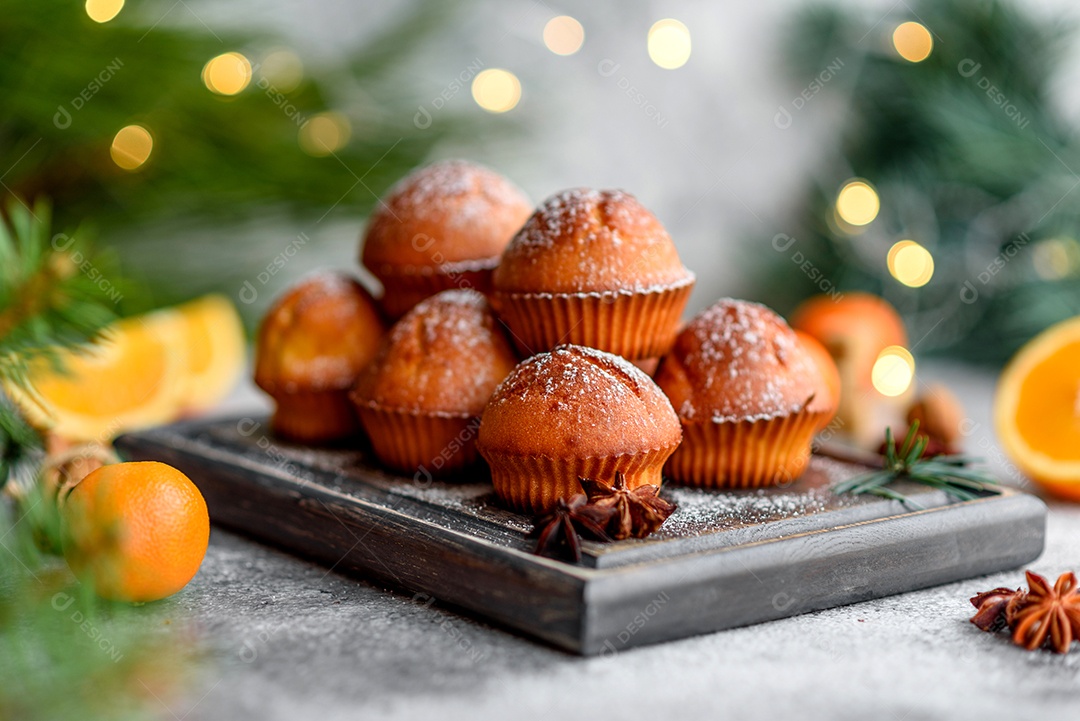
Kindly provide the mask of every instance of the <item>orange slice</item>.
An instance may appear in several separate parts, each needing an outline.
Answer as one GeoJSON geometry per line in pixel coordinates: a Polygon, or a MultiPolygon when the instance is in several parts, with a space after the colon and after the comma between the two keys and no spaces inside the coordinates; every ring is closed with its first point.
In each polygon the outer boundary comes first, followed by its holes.
{"type": "Polygon", "coordinates": [[[999,438],[1006,452],[1015,464],[1035,482],[1056,495],[1080,501],[1080,316],[1052,326],[1027,343],[1008,364],[1000,377],[994,402],[994,419],[999,438]]]}
{"type": "Polygon", "coordinates": [[[243,327],[235,307],[224,295],[210,294],[176,307],[183,324],[176,338],[186,347],[187,367],[181,382],[181,395],[184,412],[195,413],[213,407],[233,389],[245,365],[246,349],[243,327]]]}
{"type": "Polygon", "coordinates": [[[178,379],[187,360],[170,336],[174,336],[178,321],[174,311],[159,311],[151,314],[119,321],[107,330],[102,340],[79,352],[60,350],[59,357],[65,372],[58,373],[48,361],[36,361],[31,369],[29,381],[36,392],[31,396],[14,387],[7,386],[8,393],[22,408],[31,422],[69,440],[106,442],[123,431],[146,427],[170,420],[176,416],[179,399],[178,379]]]}

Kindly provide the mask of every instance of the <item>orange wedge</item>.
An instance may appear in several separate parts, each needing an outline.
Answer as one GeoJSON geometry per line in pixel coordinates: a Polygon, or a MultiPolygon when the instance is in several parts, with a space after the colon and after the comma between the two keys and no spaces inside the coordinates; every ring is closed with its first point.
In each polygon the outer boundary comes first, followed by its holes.
{"type": "Polygon", "coordinates": [[[1000,377],[994,402],[994,419],[999,438],[1006,452],[1018,468],[1038,484],[1053,494],[1080,502],[1080,316],[1052,326],[1027,343],[1008,364],[1000,377]]]}
{"type": "Polygon", "coordinates": [[[31,422],[68,440],[106,442],[121,432],[166,422],[176,416],[180,389],[178,383],[187,361],[174,339],[178,321],[175,311],[159,311],[154,313],[117,322],[106,331],[102,340],[79,352],[59,351],[59,357],[65,372],[59,374],[48,361],[37,361],[31,369],[29,381],[36,393],[29,395],[14,387],[6,388],[12,398],[19,403],[31,422]]]}
{"type": "Polygon", "coordinates": [[[234,305],[223,295],[211,294],[178,306],[176,310],[183,323],[176,339],[186,347],[187,367],[181,382],[181,396],[184,413],[196,413],[211,408],[223,399],[234,387],[244,367],[246,355],[245,337],[241,321],[234,305]]]}

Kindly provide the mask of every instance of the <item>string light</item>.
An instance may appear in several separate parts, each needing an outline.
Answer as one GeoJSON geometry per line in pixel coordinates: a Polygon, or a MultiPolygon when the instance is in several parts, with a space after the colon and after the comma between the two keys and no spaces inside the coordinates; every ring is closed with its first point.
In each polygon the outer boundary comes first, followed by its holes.
{"type": "Polygon", "coordinates": [[[302,150],[308,154],[317,157],[327,156],[341,149],[348,141],[351,135],[351,125],[346,117],[340,113],[331,111],[318,114],[313,116],[300,128],[298,140],[302,150]]]}
{"type": "Polygon", "coordinates": [[[663,69],[676,69],[685,65],[691,55],[691,38],[690,33],[686,25],[677,20],[668,18],[657,21],[649,30],[647,43],[649,55],[653,62],[663,69]]]}
{"type": "Polygon", "coordinates": [[[567,56],[576,53],[582,46],[585,36],[583,27],[579,21],[569,16],[557,16],[548,21],[543,30],[543,40],[546,47],[552,52],[558,55],[567,56]]]}
{"type": "Polygon", "coordinates": [[[1080,266],[1080,243],[1071,238],[1056,238],[1039,242],[1034,246],[1032,256],[1032,264],[1037,275],[1045,280],[1059,280],[1073,275],[1080,266]]]}
{"type": "Polygon", "coordinates": [[[283,48],[269,52],[264,58],[258,69],[262,76],[272,84],[275,90],[284,93],[288,93],[296,89],[303,80],[303,64],[299,57],[291,50],[283,48]]]}
{"type": "Polygon", "coordinates": [[[901,240],[893,245],[888,252],[887,261],[888,270],[895,279],[904,285],[914,288],[922,287],[928,283],[934,274],[934,261],[931,253],[917,242],[910,240],[901,240]]]}
{"type": "Polygon", "coordinates": [[[90,19],[98,23],[105,23],[111,20],[117,16],[124,6],[126,0],[86,0],[85,5],[85,10],[90,19]]]}
{"type": "Polygon", "coordinates": [[[890,346],[881,351],[873,365],[871,377],[874,388],[883,395],[893,397],[901,395],[908,390],[914,378],[915,370],[915,363],[912,354],[902,346],[890,346]]]}
{"type": "Polygon", "coordinates": [[[238,94],[246,88],[250,82],[252,75],[252,68],[248,59],[239,52],[229,52],[217,56],[208,61],[202,70],[202,79],[207,88],[217,94],[230,96],[238,94]]]}
{"type": "Polygon", "coordinates": [[[521,87],[520,82],[514,74],[504,69],[492,68],[481,72],[474,78],[471,89],[474,100],[483,109],[492,113],[502,113],[513,109],[519,102],[521,95],[521,87]]]}
{"type": "Polygon", "coordinates": [[[931,53],[933,46],[933,37],[925,26],[917,22],[911,21],[900,24],[893,32],[892,41],[897,53],[904,59],[916,64],[926,59],[931,53]]]}
{"type": "Polygon", "coordinates": [[[153,147],[153,139],[150,133],[145,127],[138,125],[129,125],[120,129],[114,137],[110,149],[112,160],[120,167],[126,170],[135,170],[142,166],[150,157],[153,147]]]}
{"type": "Polygon", "coordinates": [[[877,217],[880,207],[880,200],[873,186],[863,180],[853,179],[844,184],[837,196],[836,205],[836,213],[842,221],[854,226],[863,226],[869,224],[877,217]]]}

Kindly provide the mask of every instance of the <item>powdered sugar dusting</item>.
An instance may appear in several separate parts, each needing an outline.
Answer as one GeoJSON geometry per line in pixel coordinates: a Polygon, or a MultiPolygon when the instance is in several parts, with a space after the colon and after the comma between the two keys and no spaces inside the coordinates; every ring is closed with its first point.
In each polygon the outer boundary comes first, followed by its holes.
{"type": "Polygon", "coordinates": [[[416,219],[437,218],[447,227],[469,227],[483,222],[493,207],[528,205],[527,197],[515,184],[491,169],[465,160],[447,160],[433,163],[414,172],[397,183],[390,192],[389,201],[394,213],[416,219]]]}
{"type": "Polygon", "coordinates": [[[795,334],[779,316],[763,305],[735,299],[722,299],[691,321],[680,335],[675,349],[695,391],[677,410],[687,419],[708,417],[715,421],[772,417],[798,411],[805,405],[816,386],[813,362],[801,347],[795,334]]]}

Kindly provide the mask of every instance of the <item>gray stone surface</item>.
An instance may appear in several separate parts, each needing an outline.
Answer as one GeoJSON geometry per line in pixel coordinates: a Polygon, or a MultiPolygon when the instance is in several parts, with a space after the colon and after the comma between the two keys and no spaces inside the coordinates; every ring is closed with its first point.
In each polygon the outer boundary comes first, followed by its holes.
{"type": "MultiPolygon", "coordinates": [[[[190,639],[202,650],[186,691],[163,701],[163,716],[190,719],[331,719],[372,718],[509,719],[700,718],[755,718],[916,719],[1075,718],[1080,702],[1080,648],[1067,657],[1021,651],[1003,636],[980,633],[966,621],[972,610],[966,599],[976,591],[1022,582],[1019,570],[927,590],[595,659],[583,659],[550,649],[444,609],[349,578],[216,528],[200,575],[181,594],[158,608],[148,607],[147,622],[168,635],[190,639]]],[[[1049,576],[1080,567],[1080,506],[1051,504],[1046,552],[1032,567],[1049,576]]],[[[968,369],[937,366],[930,375],[946,379],[962,395],[977,426],[968,440],[973,451],[990,435],[988,420],[992,378],[968,369]]],[[[1005,477],[1014,479],[991,445],[984,450],[1005,477]]]]}

